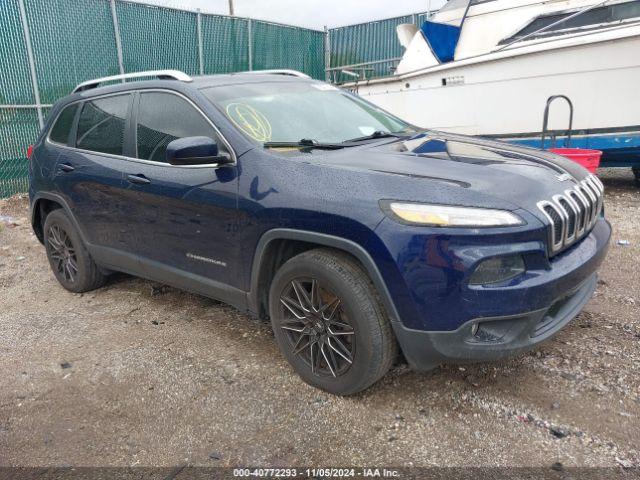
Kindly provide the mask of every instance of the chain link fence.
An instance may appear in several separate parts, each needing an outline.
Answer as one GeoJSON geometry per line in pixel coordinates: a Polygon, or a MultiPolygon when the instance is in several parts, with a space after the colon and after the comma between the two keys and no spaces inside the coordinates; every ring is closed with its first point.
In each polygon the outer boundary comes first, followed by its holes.
{"type": "Polygon", "coordinates": [[[325,79],[324,43],[325,32],[241,18],[215,15],[117,0],[0,0],[0,152],[0,199],[28,189],[26,149],[35,139],[53,103],[70,92],[79,83],[88,79],[138,71],[160,69],[177,69],[193,75],[277,68],[288,68],[302,71],[318,79],[325,79]]]}
{"type": "Polygon", "coordinates": [[[161,69],[177,69],[193,75],[282,68],[302,71],[317,79],[327,79],[337,83],[353,80],[355,75],[362,79],[392,74],[402,52],[394,30],[400,23],[423,23],[426,14],[417,14],[320,31],[243,18],[209,14],[175,8],[153,6],[122,0],[0,0],[0,146],[0,199],[28,189],[26,149],[35,139],[53,104],[83,81],[122,73],[161,69]]]}

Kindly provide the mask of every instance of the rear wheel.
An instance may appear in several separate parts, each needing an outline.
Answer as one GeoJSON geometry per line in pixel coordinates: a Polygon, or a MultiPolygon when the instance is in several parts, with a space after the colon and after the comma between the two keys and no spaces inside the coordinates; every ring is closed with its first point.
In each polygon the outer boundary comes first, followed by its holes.
{"type": "Polygon", "coordinates": [[[44,241],[48,259],[52,270],[56,278],[65,289],[75,293],[80,293],[96,289],[103,285],[106,278],[100,271],[83,244],[79,234],[66,213],[61,209],[57,209],[47,215],[44,227],[44,241]]]}
{"type": "Polygon", "coordinates": [[[302,379],[311,385],[337,395],[350,395],[366,389],[382,377],[392,365],[397,353],[397,346],[388,320],[377,294],[366,273],[357,262],[350,257],[341,253],[323,249],[306,252],[291,259],[278,271],[272,283],[270,293],[270,316],[276,339],[283,354],[302,379]]]}

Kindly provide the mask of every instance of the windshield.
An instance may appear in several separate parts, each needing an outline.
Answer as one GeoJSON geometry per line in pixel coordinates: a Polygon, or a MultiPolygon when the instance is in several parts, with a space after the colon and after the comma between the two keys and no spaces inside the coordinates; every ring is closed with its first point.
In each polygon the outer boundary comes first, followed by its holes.
{"type": "Polygon", "coordinates": [[[339,143],[368,136],[376,138],[385,133],[397,134],[412,133],[413,129],[406,123],[351,94],[330,85],[318,82],[262,82],[206,88],[201,91],[247,136],[256,143],[298,143],[302,140],[323,143],[339,143]]]}

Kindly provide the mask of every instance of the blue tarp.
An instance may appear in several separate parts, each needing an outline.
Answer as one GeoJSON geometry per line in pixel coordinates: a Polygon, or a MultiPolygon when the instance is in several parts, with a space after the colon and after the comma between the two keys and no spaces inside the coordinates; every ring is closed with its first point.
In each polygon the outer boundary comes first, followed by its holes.
{"type": "Polygon", "coordinates": [[[460,27],[429,21],[425,21],[421,29],[426,40],[430,46],[434,54],[441,64],[454,60],[455,50],[460,37],[461,29],[460,27]]]}

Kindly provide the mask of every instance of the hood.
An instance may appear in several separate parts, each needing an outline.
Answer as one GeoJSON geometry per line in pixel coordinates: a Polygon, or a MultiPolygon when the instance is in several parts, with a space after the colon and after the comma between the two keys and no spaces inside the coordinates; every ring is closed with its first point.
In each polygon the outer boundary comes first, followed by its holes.
{"type": "Polygon", "coordinates": [[[537,203],[542,200],[548,200],[570,188],[588,176],[588,172],[578,164],[552,153],[489,140],[439,132],[426,132],[405,140],[380,143],[356,149],[344,149],[322,156],[321,162],[343,167],[361,169],[424,180],[425,184],[432,182],[481,194],[485,197],[491,197],[515,208],[521,208],[538,213],[537,203]]]}

